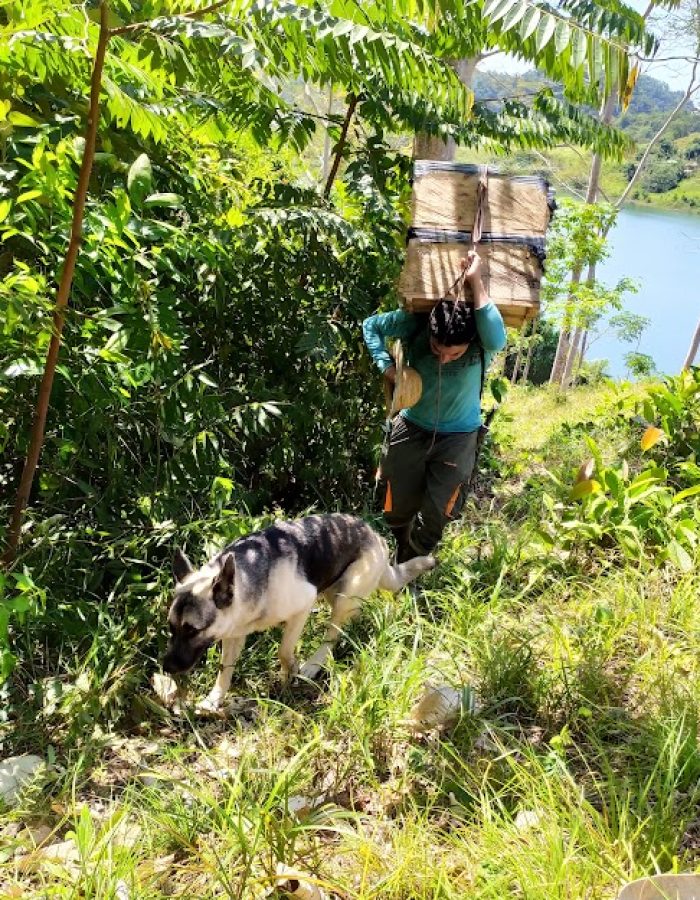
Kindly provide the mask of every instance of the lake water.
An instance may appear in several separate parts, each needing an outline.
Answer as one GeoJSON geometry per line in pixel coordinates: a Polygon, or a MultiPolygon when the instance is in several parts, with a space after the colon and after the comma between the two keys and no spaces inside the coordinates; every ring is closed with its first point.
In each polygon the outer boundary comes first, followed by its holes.
{"type": "MultiPolygon", "coordinates": [[[[646,316],[651,322],[641,339],[639,351],[651,355],[660,373],[677,373],[680,369],[700,314],[700,215],[654,211],[636,207],[621,210],[616,228],[610,235],[611,255],[599,268],[601,281],[610,286],[626,275],[639,283],[639,293],[626,295],[625,306],[631,311],[646,316]]],[[[609,335],[603,335],[591,345],[588,359],[608,359],[608,370],[613,377],[626,377],[624,355],[635,346],[621,343],[609,335]]]]}

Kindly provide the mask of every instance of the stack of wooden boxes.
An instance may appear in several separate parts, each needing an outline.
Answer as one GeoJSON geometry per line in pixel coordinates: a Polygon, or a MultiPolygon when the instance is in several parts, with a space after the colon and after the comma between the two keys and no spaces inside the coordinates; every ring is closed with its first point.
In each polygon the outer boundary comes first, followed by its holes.
{"type": "Polygon", "coordinates": [[[519,328],[538,314],[540,285],[545,255],[545,236],[554,207],[553,195],[547,182],[541,176],[507,176],[490,167],[436,161],[420,160],[414,163],[412,223],[408,233],[406,258],[398,286],[405,308],[412,312],[429,311],[436,302],[446,295],[460,271],[459,264],[472,246],[472,234],[477,208],[480,179],[486,178],[482,215],[482,233],[478,251],[483,261],[484,281],[490,296],[500,309],[507,325],[519,328]]]}

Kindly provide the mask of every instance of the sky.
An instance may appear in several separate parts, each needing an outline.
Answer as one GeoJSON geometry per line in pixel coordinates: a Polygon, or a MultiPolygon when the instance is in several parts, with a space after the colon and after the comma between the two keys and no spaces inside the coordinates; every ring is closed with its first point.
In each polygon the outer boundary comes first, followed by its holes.
{"type": "MultiPolygon", "coordinates": [[[[665,82],[674,90],[685,90],[688,85],[691,69],[691,64],[684,61],[672,61],[674,62],[645,64],[643,72],[665,82]]],[[[663,39],[657,57],[665,57],[679,55],[687,55],[690,51],[688,43],[678,36],[664,38],[664,32],[668,33],[669,25],[657,21],[655,28],[652,20],[651,30],[658,38],[663,39]]],[[[486,60],[479,65],[479,70],[506,72],[510,74],[520,74],[531,69],[532,65],[505,54],[499,54],[486,60]]],[[[641,12],[648,6],[648,0],[628,0],[629,5],[641,12]]]]}

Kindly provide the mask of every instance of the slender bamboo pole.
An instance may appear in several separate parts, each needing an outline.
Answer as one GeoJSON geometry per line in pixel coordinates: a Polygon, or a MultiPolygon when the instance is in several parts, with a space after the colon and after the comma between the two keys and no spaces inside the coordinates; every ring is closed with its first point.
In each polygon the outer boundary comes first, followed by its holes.
{"type": "Polygon", "coordinates": [[[521,384],[527,384],[535,345],[536,338],[540,320],[539,315],[533,319],[531,335],[525,364],[521,380],[521,384]]]}
{"type": "Polygon", "coordinates": [[[20,537],[23,514],[28,502],[34,476],[43,444],[47,414],[74,272],[82,237],[82,225],[87,194],[93,163],[100,112],[99,105],[102,75],[107,45],[110,36],[107,1],[103,0],[100,7],[100,29],[91,79],[90,102],[85,137],[85,145],[75,195],[70,239],[57,292],[53,318],[53,329],[39,392],[28,452],[17,493],[8,532],[7,545],[1,561],[6,566],[10,566],[15,560],[20,537]]]}

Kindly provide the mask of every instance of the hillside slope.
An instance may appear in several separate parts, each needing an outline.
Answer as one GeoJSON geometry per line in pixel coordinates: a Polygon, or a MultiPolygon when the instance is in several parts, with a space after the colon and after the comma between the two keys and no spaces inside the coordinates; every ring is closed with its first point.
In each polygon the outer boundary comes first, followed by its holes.
{"type": "MultiPolygon", "coordinates": [[[[614,537],[567,539],[574,529],[564,525],[553,541],[551,527],[566,509],[584,509],[568,498],[578,465],[593,452],[598,458],[595,476],[608,485],[607,468],[624,455],[630,486],[653,454],[672,471],[673,458],[663,440],[643,452],[638,443],[644,426],[631,417],[635,401],[626,388],[581,388],[563,399],[545,389],[513,390],[495,428],[496,445],[484,457],[484,470],[493,472],[443,546],[439,568],[424,582],[422,594],[377,595],[349,634],[324,684],[281,695],[276,685],[276,636],[266,633],[251,640],[234,677],[233,692],[243,699],[243,712],[229,721],[173,720],[140,690],[140,714],[115,728],[75,729],[80,704],[54,708],[44,746],[30,723],[17,738],[17,749],[53,754],[62,767],[27,794],[1,827],[3,897],[74,897],[77,878],[82,898],[267,897],[280,862],[311,875],[328,897],[403,900],[423,898],[611,898],[620,884],[640,874],[700,866],[700,758],[697,747],[697,718],[700,699],[700,580],[696,568],[675,567],[647,543],[636,558],[614,537]],[[465,714],[450,728],[417,732],[410,727],[410,711],[429,681],[463,690],[465,714]],[[65,841],[65,859],[49,863],[33,845],[27,825],[50,842],[65,841]]],[[[99,687],[104,696],[128,687],[124,672],[99,687]]],[[[217,666],[212,653],[205,673],[196,673],[194,688],[201,692],[217,666]]],[[[683,388],[696,415],[700,378],[683,388]]]]}

